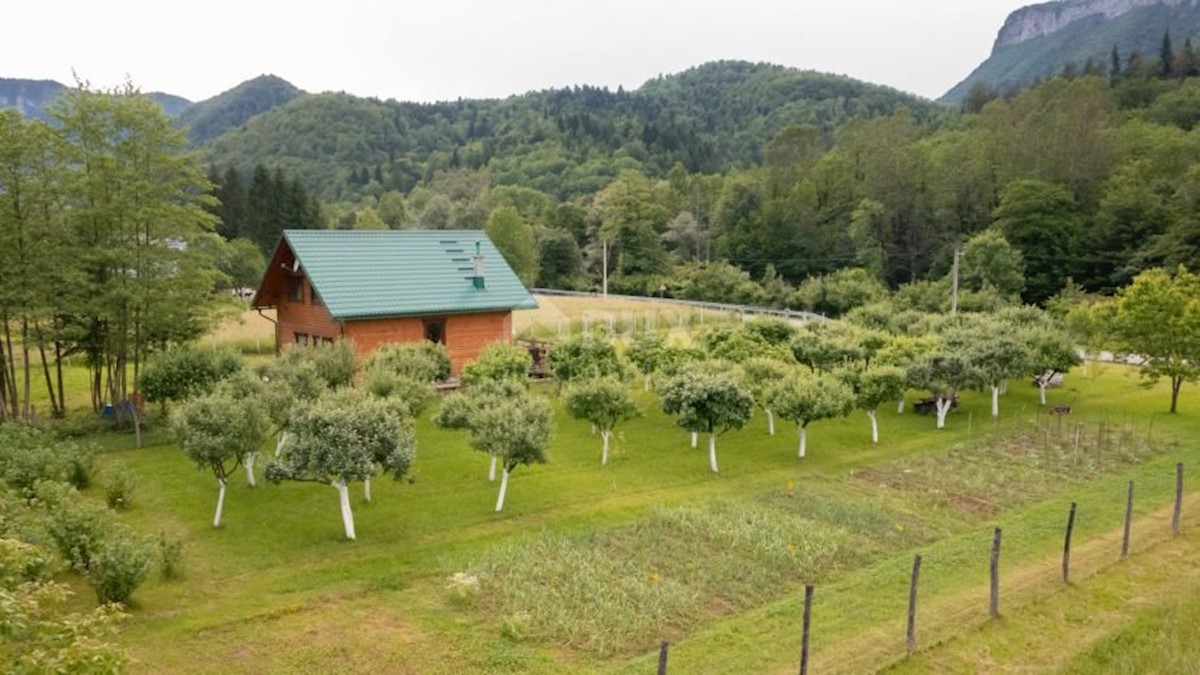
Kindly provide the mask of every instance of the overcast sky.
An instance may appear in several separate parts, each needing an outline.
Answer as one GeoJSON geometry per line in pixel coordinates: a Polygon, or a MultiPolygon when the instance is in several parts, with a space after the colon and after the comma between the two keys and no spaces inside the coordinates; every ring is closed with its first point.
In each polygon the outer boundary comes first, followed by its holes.
{"type": "Polygon", "coordinates": [[[931,97],[938,97],[985,59],[1007,14],[1027,2],[1010,0],[452,0],[228,1],[180,3],[121,0],[12,0],[2,11],[4,27],[0,45],[0,77],[55,79],[70,84],[73,71],[98,86],[113,86],[128,77],[145,91],[162,90],[199,101],[262,73],[274,73],[309,91],[346,91],[357,95],[424,101],[472,97],[500,97],[543,88],[580,84],[635,87],[651,78],[720,58],[761,61],[842,74],[931,97]]]}

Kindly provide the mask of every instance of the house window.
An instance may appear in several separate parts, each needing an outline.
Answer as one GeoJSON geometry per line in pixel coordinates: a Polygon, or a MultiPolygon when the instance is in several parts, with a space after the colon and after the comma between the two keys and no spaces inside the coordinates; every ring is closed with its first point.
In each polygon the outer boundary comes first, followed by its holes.
{"type": "Polygon", "coordinates": [[[303,278],[288,278],[287,283],[287,292],[289,300],[296,303],[304,303],[303,286],[303,278]]]}
{"type": "Polygon", "coordinates": [[[426,340],[438,344],[446,345],[446,323],[445,319],[432,319],[424,321],[424,332],[426,340]]]}
{"type": "Polygon", "coordinates": [[[300,345],[307,346],[310,342],[310,336],[305,333],[300,333],[296,332],[295,335],[295,344],[300,345]]]}

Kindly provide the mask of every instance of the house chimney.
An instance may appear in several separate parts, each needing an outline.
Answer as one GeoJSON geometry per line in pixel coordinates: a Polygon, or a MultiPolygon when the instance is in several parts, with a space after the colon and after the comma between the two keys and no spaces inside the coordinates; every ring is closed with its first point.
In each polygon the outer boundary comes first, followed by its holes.
{"type": "Polygon", "coordinates": [[[475,246],[476,250],[473,258],[474,274],[472,279],[474,287],[479,290],[485,290],[484,257],[481,252],[481,243],[477,241],[475,246]]]}

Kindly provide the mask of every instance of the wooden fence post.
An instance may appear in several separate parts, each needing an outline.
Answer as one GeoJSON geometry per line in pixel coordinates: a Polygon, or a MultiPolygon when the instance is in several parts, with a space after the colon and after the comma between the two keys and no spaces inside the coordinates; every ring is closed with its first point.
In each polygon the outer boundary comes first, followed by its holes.
{"type": "Polygon", "coordinates": [[[802,648],[800,670],[800,675],[807,675],[808,669],[810,646],[810,631],[811,609],[813,599],[814,589],[814,585],[807,585],[805,589],[805,595],[802,628],[802,648]]]}
{"type": "Polygon", "coordinates": [[[1176,467],[1176,491],[1172,524],[1172,530],[1173,536],[1178,537],[1181,533],[1181,521],[1182,511],[1183,489],[1184,463],[1178,463],[1176,467]]]}
{"type": "Polygon", "coordinates": [[[1070,508],[1069,516],[1066,530],[1062,566],[1062,575],[1064,584],[1069,584],[1071,540],[1075,523],[1077,508],[1077,503],[1072,502],[1070,508]]]}
{"type": "Polygon", "coordinates": [[[915,620],[919,578],[922,556],[918,554],[914,557],[910,588],[910,594],[907,621],[907,652],[910,656],[916,651],[916,643],[915,620]]]}
{"type": "Polygon", "coordinates": [[[664,640],[661,644],[657,671],[657,675],[666,675],[668,658],[669,642],[664,640]]]}
{"type": "Polygon", "coordinates": [[[989,613],[992,618],[999,618],[999,562],[1001,549],[1002,533],[1002,528],[996,527],[994,533],[994,537],[990,560],[990,592],[989,613]]]}
{"type": "Polygon", "coordinates": [[[1127,558],[1129,554],[1131,529],[1132,513],[1134,494],[1134,481],[1130,480],[1128,485],[1127,500],[1124,524],[1124,529],[1121,558],[1127,558]]]}

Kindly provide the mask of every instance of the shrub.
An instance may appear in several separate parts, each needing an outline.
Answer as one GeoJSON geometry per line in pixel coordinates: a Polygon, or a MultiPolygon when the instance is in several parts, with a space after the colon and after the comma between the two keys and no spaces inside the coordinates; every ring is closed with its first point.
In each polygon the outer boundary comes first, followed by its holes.
{"type": "Polygon", "coordinates": [[[105,495],[107,506],[114,510],[126,510],[132,506],[132,496],[135,484],[135,475],[123,465],[116,465],[106,473],[105,488],[105,495]]]}
{"type": "Polygon", "coordinates": [[[368,371],[382,370],[397,375],[423,382],[432,382],[443,381],[449,378],[451,370],[451,362],[447,348],[441,344],[426,341],[419,343],[384,345],[373,352],[368,361],[367,366],[368,371]]]}
{"type": "Polygon", "coordinates": [[[519,345],[505,342],[498,342],[487,346],[477,359],[467,364],[463,369],[462,378],[463,383],[469,385],[485,380],[501,381],[506,380],[525,380],[528,376],[528,370],[532,364],[532,359],[527,349],[519,345]]]}
{"type": "Polygon", "coordinates": [[[621,378],[628,370],[621,361],[612,343],[607,340],[585,335],[564,341],[555,345],[548,354],[551,370],[560,382],[568,382],[583,378],[608,377],[621,378]]]}
{"type": "Polygon", "coordinates": [[[165,533],[160,533],[158,540],[158,550],[161,576],[165,579],[175,579],[181,576],[181,568],[183,548],[183,542],[179,540],[168,538],[165,533]]]}
{"type": "Polygon", "coordinates": [[[74,570],[84,572],[89,571],[97,551],[101,546],[112,525],[104,509],[93,503],[85,500],[69,485],[59,483],[39,482],[35,487],[37,498],[47,509],[46,531],[61,555],[74,570]]]}
{"type": "Polygon", "coordinates": [[[24,583],[45,581],[51,576],[51,559],[36,546],[16,539],[0,538],[0,589],[12,589],[24,583]]]}
{"type": "Polygon", "coordinates": [[[219,382],[242,368],[241,357],[234,352],[222,350],[214,351],[185,348],[159,353],[148,360],[140,376],[140,389],[148,402],[161,402],[164,406],[169,402],[180,401],[190,397],[209,392],[219,382]]]}
{"type": "Polygon", "coordinates": [[[375,396],[390,399],[402,404],[411,416],[415,417],[421,415],[433,400],[434,394],[432,387],[427,381],[421,381],[383,369],[374,369],[369,371],[363,386],[366,391],[375,396]]]}
{"type": "Polygon", "coordinates": [[[313,364],[320,379],[330,388],[349,386],[352,382],[357,368],[355,351],[352,342],[343,340],[330,344],[321,344],[310,346],[295,346],[285,352],[282,358],[286,362],[306,361],[313,364]]]}
{"type": "Polygon", "coordinates": [[[93,448],[66,441],[61,441],[44,432],[16,426],[0,426],[0,446],[7,450],[0,457],[0,476],[13,487],[31,495],[35,485],[40,481],[65,481],[81,489],[90,485],[94,454],[93,448]]]}
{"type": "Polygon", "coordinates": [[[97,551],[88,572],[88,577],[95,590],[97,599],[101,604],[112,603],[127,604],[131,595],[144,580],[151,567],[151,553],[146,545],[127,535],[117,535],[109,538],[97,551]]]}

